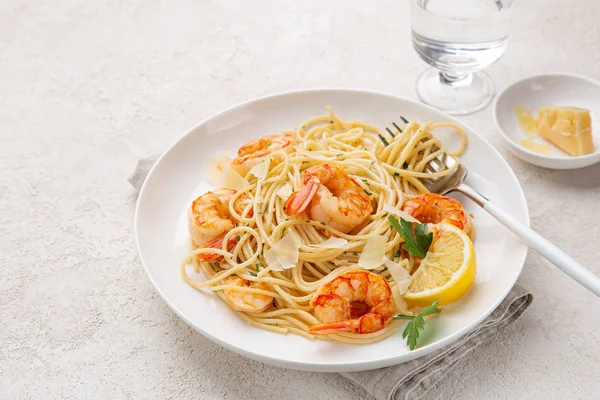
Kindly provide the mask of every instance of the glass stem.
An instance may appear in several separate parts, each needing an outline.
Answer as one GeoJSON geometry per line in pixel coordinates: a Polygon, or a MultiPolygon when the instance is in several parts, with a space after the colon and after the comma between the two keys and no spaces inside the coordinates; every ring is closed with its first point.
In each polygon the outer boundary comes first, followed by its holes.
{"type": "Polygon", "coordinates": [[[445,71],[441,71],[439,74],[441,83],[446,85],[455,86],[467,86],[472,83],[473,77],[471,73],[462,73],[445,71]]]}

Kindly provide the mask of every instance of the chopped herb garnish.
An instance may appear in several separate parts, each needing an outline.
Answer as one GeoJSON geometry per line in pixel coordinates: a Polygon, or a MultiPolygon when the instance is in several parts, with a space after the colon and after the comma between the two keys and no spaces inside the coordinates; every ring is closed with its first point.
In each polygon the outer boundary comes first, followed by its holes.
{"type": "Polygon", "coordinates": [[[394,176],[400,176],[400,173],[398,172],[394,172],[394,176]]]}
{"type": "Polygon", "coordinates": [[[373,194],[365,189],[363,189],[365,193],[369,196],[370,196],[372,195],[373,194]]]}
{"type": "Polygon", "coordinates": [[[406,162],[404,162],[402,166],[403,169],[407,169],[409,166],[410,165],[406,162]]]}
{"type": "Polygon", "coordinates": [[[257,275],[257,274],[251,271],[248,273],[252,276],[256,277],[257,275]]]}
{"type": "Polygon", "coordinates": [[[325,226],[326,226],[326,223],[325,222],[321,222],[322,225],[325,226]]]}
{"type": "Polygon", "coordinates": [[[375,160],[374,160],[370,163],[373,164],[375,163],[375,160]]]}
{"type": "Polygon", "coordinates": [[[400,250],[397,250],[395,254],[395,258],[399,258],[401,254],[400,250]]]}
{"type": "Polygon", "coordinates": [[[220,263],[218,262],[214,262],[214,266],[219,267],[220,267],[220,263]]]}
{"type": "Polygon", "coordinates": [[[286,231],[287,227],[284,227],[282,231],[282,235],[284,235],[286,231]]]}
{"type": "Polygon", "coordinates": [[[353,252],[354,257],[355,256],[358,256],[358,252],[353,252]]]}
{"type": "Polygon", "coordinates": [[[386,266],[381,272],[386,272],[388,269],[386,266]]]}
{"type": "Polygon", "coordinates": [[[339,153],[341,154],[337,154],[336,157],[340,157],[343,156],[343,153],[339,153]]]}
{"type": "Polygon", "coordinates": [[[405,241],[405,243],[402,248],[412,254],[421,258],[424,258],[428,251],[433,239],[433,232],[427,232],[428,228],[426,224],[415,223],[414,231],[412,223],[401,218],[400,222],[393,216],[389,216],[388,220],[394,229],[396,229],[405,241]]]}
{"type": "Polygon", "coordinates": [[[257,261],[255,265],[256,265],[256,271],[258,271],[260,270],[258,269],[263,267],[263,263],[261,261],[257,261]]]}
{"type": "Polygon", "coordinates": [[[265,213],[262,211],[258,211],[259,216],[260,215],[263,215],[265,213]]]}
{"type": "Polygon", "coordinates": [[[385,214],[383,214],[381,218],[386,218],[388,215],[387,211],[385,214]]]}
{"type": "Polygon", "coordinates": [[[407,343],[410,349],[410,350],[414,350],[417,345],[417,341],[420,335],[420,331],[424,328],[425,322],[424,317],[428,315],[436,313],[440,313],[442,311],[437,306],[439,299],[435,299],[430,306],[423,308],[419,314],[415,316],[411,316],[402,314],[393,317],[394,319],[405,320],[411,321],[406,325],[402,335],[403,339],[407,337],[407,343]]]}

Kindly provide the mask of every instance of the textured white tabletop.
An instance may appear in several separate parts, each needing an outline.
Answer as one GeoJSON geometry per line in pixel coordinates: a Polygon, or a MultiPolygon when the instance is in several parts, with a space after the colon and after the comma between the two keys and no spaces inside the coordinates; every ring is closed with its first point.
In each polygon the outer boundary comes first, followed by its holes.
{"type": "MultiPolygon", "coordinates": [[[[414,80],[424,66],[411,49],[407,1],[267,1],[117,0],[80,2],[73,0],[33,1],[3,0],[0,4],[0,261],[2,289],[0,308],[0,392],[3,398],[219,398],[363,399],[366,393],[337,375],[308,373],[279,369],[246,359],[210,343],[175,316],[155,293],[138,260],[133,237],[134,192],[126,180],[138,158],[163,149],[186,130],[217,111],[258,96],[293,89],[336,86],[369,89],[415,98],[414,80]]],[[[472,352],[429,397],[455,399],[487,398],[510,399],[600,399],[600,301],[533,252],[519,281],[536,296],[530,311],[496,342],[472,352]]],[[[514,30],[506,54],[488,70],[499,89],[527,75],[553,71],[578,73],[600,80],[600,1],[517,0],[514,30]]],[[[600,165],[577,171],[552,171],[530,166],[509,154],[494,131],[490,107],[463,120],[481,133],[505,155],[524,185],[534,227],[600,275],[600,165]]]]}

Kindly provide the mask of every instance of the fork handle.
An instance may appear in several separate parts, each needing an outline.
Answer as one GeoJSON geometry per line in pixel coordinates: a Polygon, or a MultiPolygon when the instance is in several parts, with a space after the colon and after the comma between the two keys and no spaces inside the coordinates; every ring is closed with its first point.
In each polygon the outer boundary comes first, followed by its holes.
{"type": "Polygon", "coordinates": [[[525,225],[521,223],[497,206],[492,203],[473,189],[465,184],[462,184],[455,189],[462,193],[484,208],[490,214],[515,234],[520,237],[532,248],[568,275],[593,293],[600,297],[600,278],[595,275],[581,264],[555,245],[539,234],[525,225]]]}

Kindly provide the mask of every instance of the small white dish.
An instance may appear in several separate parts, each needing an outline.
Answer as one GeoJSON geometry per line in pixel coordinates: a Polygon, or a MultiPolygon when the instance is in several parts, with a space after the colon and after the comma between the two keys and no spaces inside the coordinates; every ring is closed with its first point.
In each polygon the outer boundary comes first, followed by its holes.
{"type": "MultiPolygon", "coordinates": [[[[284,335],[259,329],[248,324],[211,292],[201,293],[186,284],[181,277],[179,266],[189,247],[189,235],[187,227],[187,210],[191,201],[200,194],[213,188],[206,166],[206,159],[221,152],[234,150],[244,143],[266,134],[296,127],[309,118],[323,113],[327,105],[332,106],[336,113],[346,119],[362,119],[383,128],[402,115],[409,119],[461,123],[455,119],[431,107],[394,96],[357,90],[324,89],[292,92],[266,97],[235,106],[206,120],[176,141],[160,158],[149,173],[138,198],[135,220],[136,239],[140,258],[153,285],[171,309],[192,327],[215,343],[253,359],[283,367],[312,371],[337,372],[374,369],[405,362],[440,350],[473,329],[492,312],[511,290],[521,272],[527,252],[527,246],[480,207],[465,199],[463,203],[468,213],[472,213],[477,227],[475,246],[477,261],[477,274],[474,285],[465,296],[455,303],[444,307],[443,314],[430,322],[421,347],[410,351],[402,338],[400,330],[390,338],[368,345],[356,345],[307,339],[293,334],[284,335]]],[[[472,129],[464,126],[470,144],[460,160],[469,170],[468,183],[522,223],[529,224],[528,210],[523,192],[511,168],[498,152],[472,129]]]]}
{"type": "Polygon", "coordinates": [[[585,167],[600,162],[600,83],[591,79],[581,76],[568,74],[550,74],[530,77],[517,82],[508,87],[500,94],[495,102],[493,116],[496,126],[502,137],[509,145],[515,154],[527,162],[543,167],[553,169],[572,169],[585,167]],[[514,111],[516,106],[523,106],[529,109],[535,114],[539,106],[572,106],[589,109],[592,119],[592,132],[595,151],[591,154],[582,156],[570,156],[552,145],[553,151],[551,155],[544,155],[528,150],[520,145],[520,140],[528,138],[521,128],[514,111]]]}

